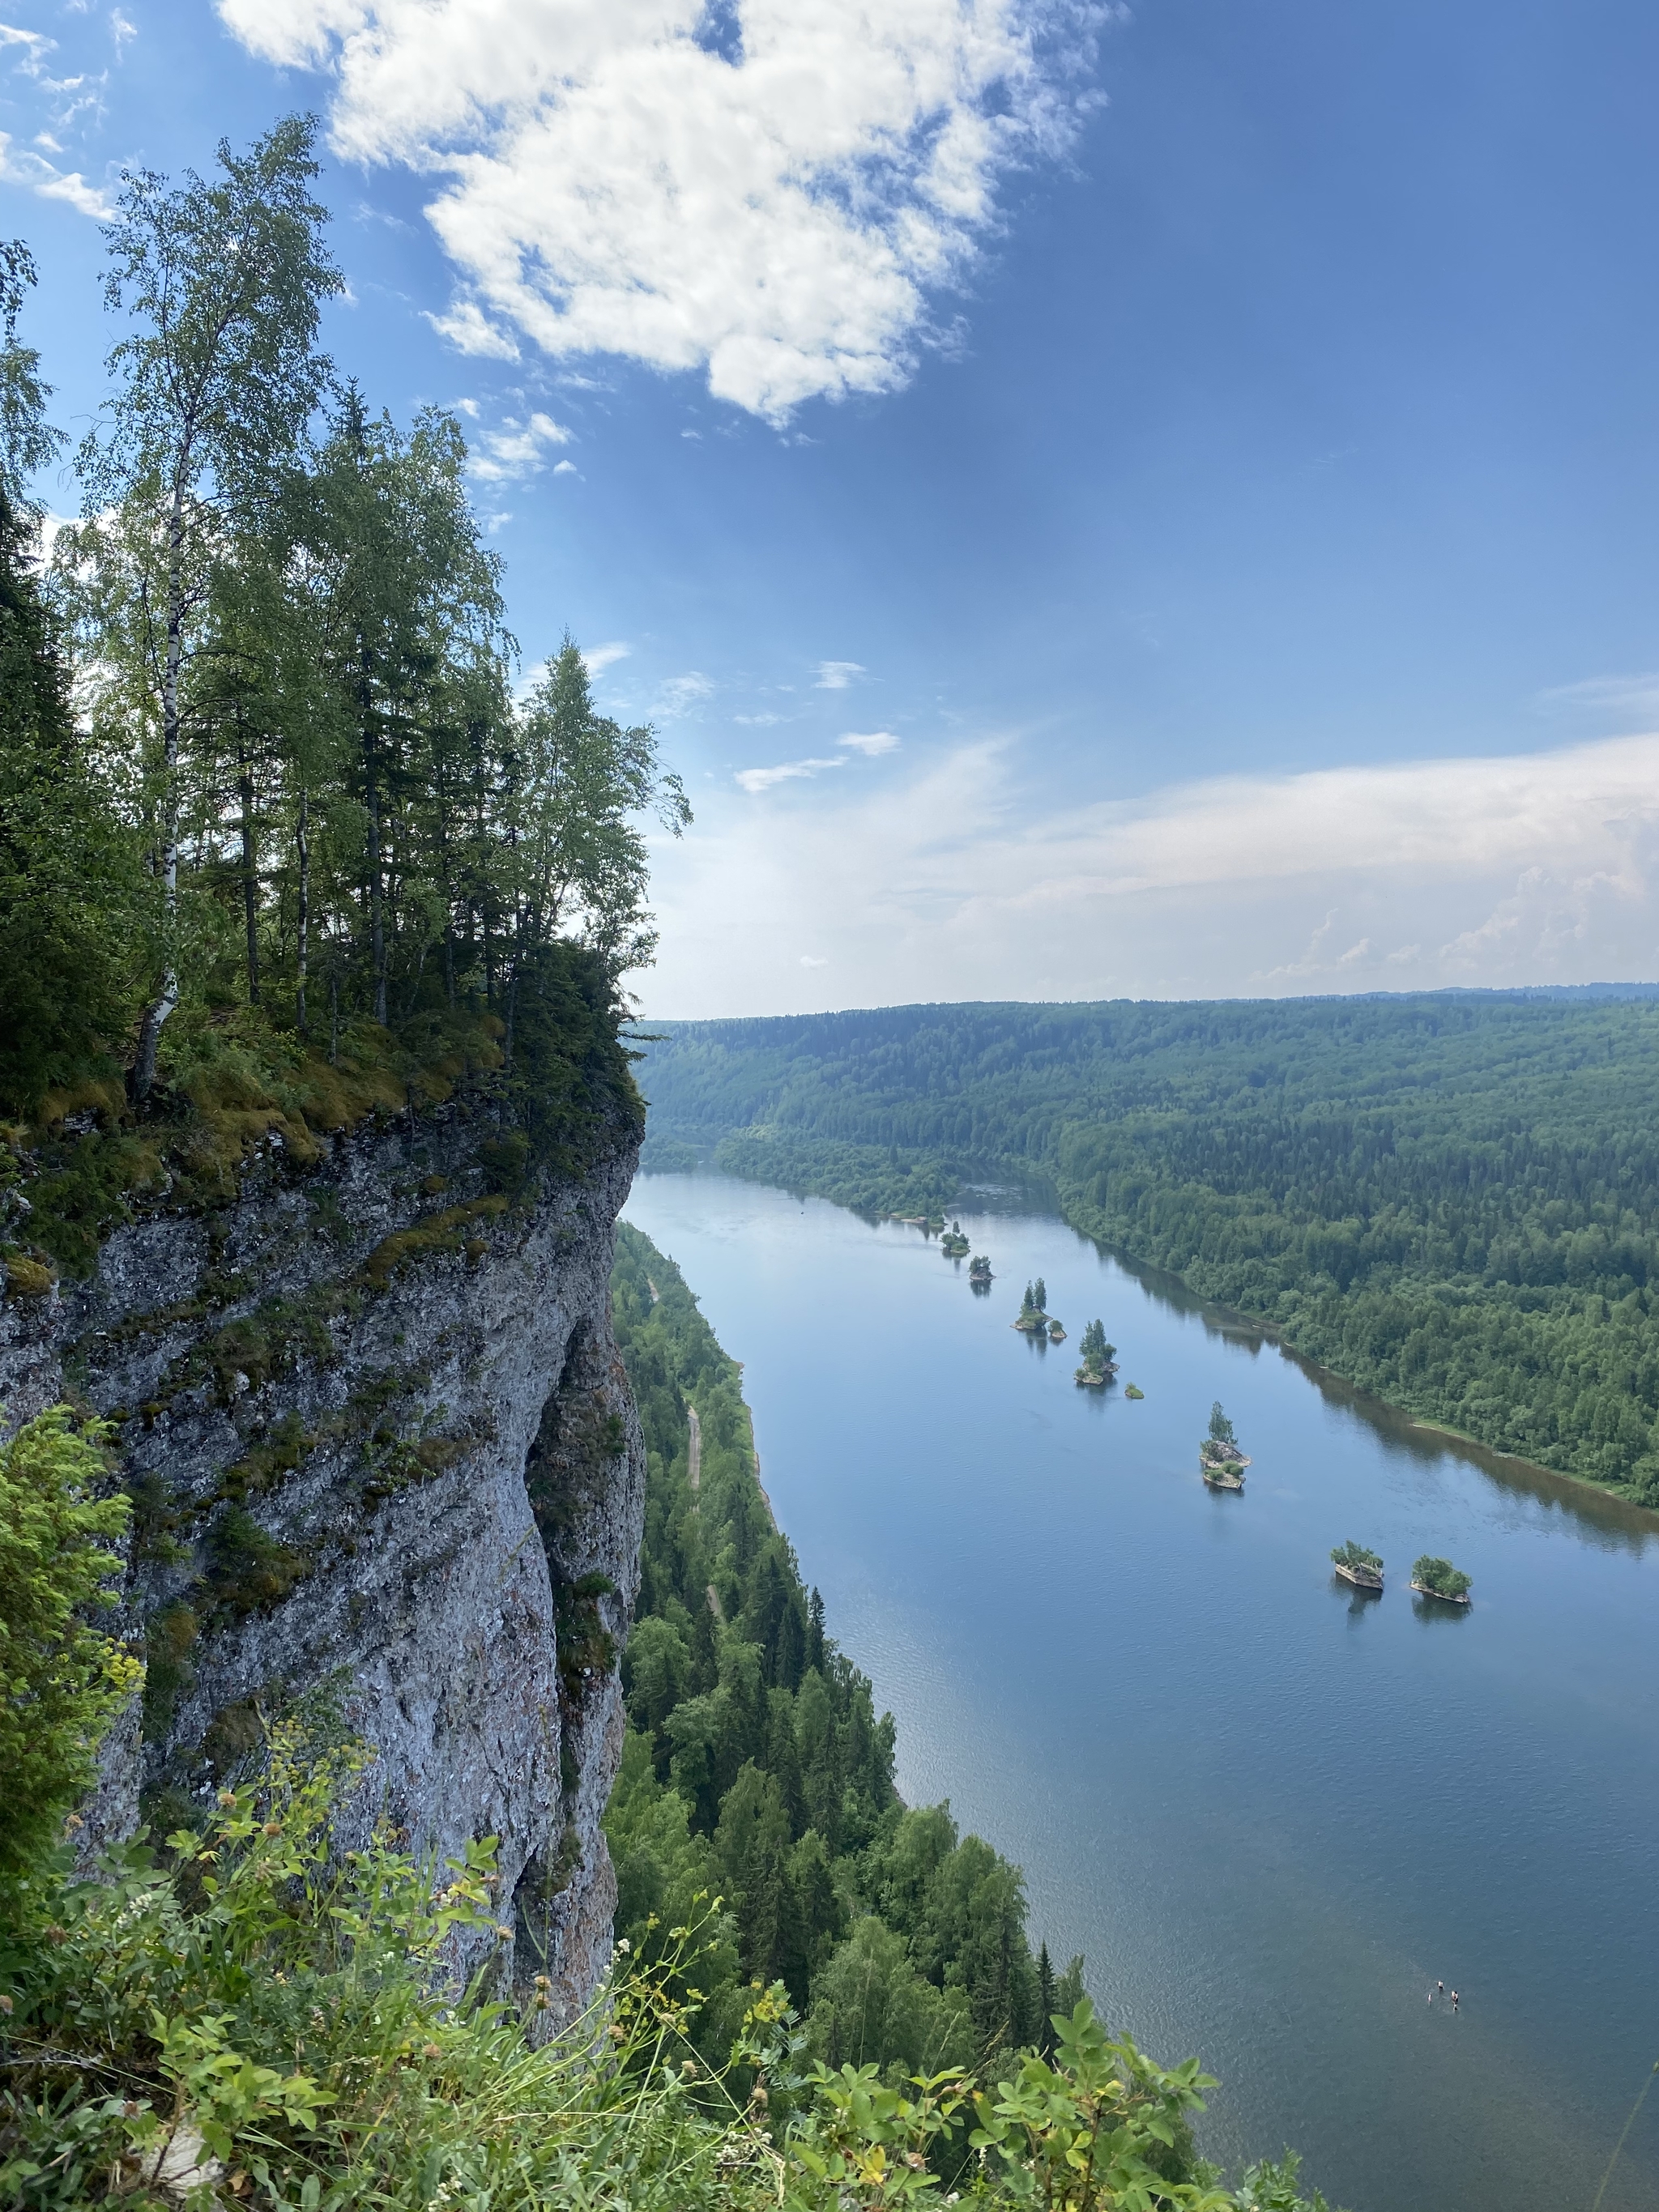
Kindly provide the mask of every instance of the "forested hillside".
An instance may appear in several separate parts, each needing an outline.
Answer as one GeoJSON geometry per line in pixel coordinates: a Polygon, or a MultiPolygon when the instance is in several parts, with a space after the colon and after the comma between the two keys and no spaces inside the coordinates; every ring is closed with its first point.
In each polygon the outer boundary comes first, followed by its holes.
{"type": "Polygon", "coordinates": [[[871,2062],[933,2070],[1034,2041],[1051,2048],[1048,2014],[1073,2008],[1083,1994],[1081,1959],[1058,1977],[1028,1949],[1022,1875],[976,1837],[959,1838],[946,1807],[907,1811],[894,1790],[892,1718],[875,1716],[870,1685],[827,1635],[821,1598],[804,1589],[790,1545],[774,1526],[760,1488],[738,1369],[721,1349],[674,1263],[623,1223],[612,1283],[616,1325],[646,1430],[650,1469],[638,1617],[623,1662],[630,1732],[606,1826],[621,1889],[617,1929],[647,1960],[665,1954],[670,1928],[703,1922],[705,1948],[690,1977],[704,1993],[698,2039],[713,2056],[731,2044],[753,1983],[781,1979],[806,2018],[812,2048],[831,2065],[871,2062]],[[698,1417],[701,1467],[691,1486],[691,1412],[698,1417]]]}
{"type": "Polygon", "coordinates": [[[642,1075],[658,1160],[701,1156],[729,1170],[884,1211],[937,1207],[987,1172],[1041,1175],[1074,1225],[1138,1259],[1178,1273],[1199,1293],[1271,1321],[1297,1348],[1409,1411],[1510,1451],[1659,1504],[1659,1008],[1643,1001],[1445,994],[1433,997],[1176,1005],[931,1006],[789,1019],[664,1025],[642,1075]]]}

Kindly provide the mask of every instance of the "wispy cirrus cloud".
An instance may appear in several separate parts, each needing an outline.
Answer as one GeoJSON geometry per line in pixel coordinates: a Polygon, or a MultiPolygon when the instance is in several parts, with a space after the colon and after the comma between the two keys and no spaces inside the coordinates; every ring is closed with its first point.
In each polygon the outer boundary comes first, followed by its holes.
{"type": "Polygon", "coordinates": [[[499,428],[478,434],[468,464],[472,476],[487,483],[517,481],[539,473],[546,465],[549,450],[570,443],[573,434],[544,412],[536,410],[524,419],[507,417],[499,428]]]}
{"type": "Polygon", "coordinates": [[[931,300],[960,278],[997,219],[997,187],[1011,166],[1064,155],[1096,97],[1085,82],[1096,32],[1115,11],[1090,0],[908,0],[875,13],[796,0],[729,0],[717,10],[690,0],[546,0],[529,9],[504,0],[218,0],[221,17],[247,48],[281,66],[325,69],[333,79],[331,140],[347,160],[410,167],[445,179],[428,212],[459,275],[456,302],[440,326],[465,351],[510,355],[521,335],[551,355],[619,354],[665,370],[704,370],[713,394],[775,422],[809,398],[884,392],[903,383],[931,330],[931,300]]]}
{"type": "Polygon", "coordinates": [[[1613,715],[1650,726],[1659,715],[1659,672],[1599,677],[1546,690],[1538,695],[1535,703],[1544,713],[1613,715]]]}
{"type": "MultiPolygon", "coordinates": [[[[1024,748],[1014,739],[980,739],[921,757],[902,782],[837,779],[807,806],[706,803],[695,835],[658,855],[656,885],[665,931],[651,1011],[662,1016],[787,1011],[804,1003],[848,1006],[969,997],[1228,996],[1654,977],[1659,971],[1659,733],[1526,754],[1358,766],[1284,775],[1237,775],[1164,787],[1140,797],[1035,808],[1018,778],[1024,748]],[[805,975],[788,946],[806,942],[834,963],[822,980],[805,975]]],[[[757,770],[765,791],[787,775],[757,770]]]]}
{"type": "Polygon", "coordinates": [[[684,718],[715,693],[716,685],[711,678],[702,672],[693,670],[668,679],[659,687],[653,705],[653,714],[669,720],[684,718]]]}
{"type": "Polygon", "coordinates": [[[881,732],[843,734],[837,741],[839,745],[871,757],[884,755],[898,750],[901,741],[897,736],[889,732],[881,732]]]}
{"type": "Polygon", "coordinates": [[[113,205],[102,188],[89,182],[80,171],[61,171],[42,155],[27,148],[19,148],[9,136],[0,131],[0,181],[19,185],[45,198],[62,201],[93,220],[106,221],[114,213],[113,205]]]}
{"type": "Polygon", "coordinates": [[[740,769],[734,772],[734,780],[744,791],[757,795],[790,781],[811,779],[823,771],[838,769],[848,765],[845,757],[810,757],[787,763],[740,769]]]}
{"type": "Polygon", "coordinates": [[[848,689],[855,679],[867,672],[862,665],[854,661],[844,659],[827,659],[817,662],[814,689],[838,690],[848,689]]]}

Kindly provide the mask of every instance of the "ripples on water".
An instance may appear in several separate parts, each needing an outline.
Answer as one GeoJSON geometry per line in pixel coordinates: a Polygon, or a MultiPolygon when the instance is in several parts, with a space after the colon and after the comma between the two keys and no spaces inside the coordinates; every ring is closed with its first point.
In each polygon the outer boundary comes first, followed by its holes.
{"type": "MultiPolygon", "coordinates": [[[[997,1272],[988,1297],[916,1231],[719,1176],[642,1177],[626,1213],[680,1263],[726,1349],[743,1362],[769,1492],[840,1638],[899,1721],[899,1785],[912,1802],[939,1799],[1026,1869],[1033,1933],[1060,1961],[1082,1949],[1097,2001],[1166,2060],[1197,2051],[1222,2081],[1200,2134],[1206,2154],[1226,2163],[1294,2143],[1309,2179],[1354,2212],[1589,2212],[1607,2157],[1658,2050],[1659,1517],[1415,1429],[1161,1281],[1123,1268],[1054,1218],[992,1195],[963,1225],[997,1272]],[[1206,1490],[1195,1448],[1218,1396],[1255,1462],[1242,1498],[1206,1490]],[[1468,1613],[1411,1595],[1409,1565],[1424,1551],[1447,1555],[1475,1577],[1468,1613]],[[1103,1396],[1072,1383],[1084,1323],[1099,1314],[1120,1350],[1120,1383],[1103,1396]],[[1042,1273],[1070,1341],[1033,1345],[1009,1328],[1027,1278],[1042,1273]],[[1352,1536],[1384,1555],[1388,1592],[1364,1599],[1330,1574],[1330,1547],[1352,1536]],[[1437,1978],[1461,1991],[1459,2014],[1425,2002],[1437,1978]]],[[[1659,2095],[1644,2110],[1603,2199],[1603,2212],[1659,2207],[1659,2095]]]]}

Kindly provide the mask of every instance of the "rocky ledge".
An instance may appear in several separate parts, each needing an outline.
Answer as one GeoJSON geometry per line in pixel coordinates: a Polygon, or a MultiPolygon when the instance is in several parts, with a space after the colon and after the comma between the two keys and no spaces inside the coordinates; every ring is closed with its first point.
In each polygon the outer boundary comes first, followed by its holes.
{"type": "MultiPolygon", "coordinates": [[[[368,1741],[378,1754],[337,1826],[343,1843],[388,1817],[416,1851],[457,1856],[470,1839],[498,1837],[503,1968],[518,1989],[548,1976],[555,2023],[585,2000],[607,1960],[616,1887],[599,1822],[622,1748],[619,1660],[637,1588],[645,1461],[637,1416],[611,1330],[608,1287],[616,1218],[633,1174],[638,1133],[619,1123],[594,1166],[563,1178],[528,1166],[522,1140],[497,1129],[485,1106],[458,1101],[433,1114],[337,1136],[302,1174],[272,1139],[230,1204],[210,1212],[157,1212],[110,1237],[93,1279],[0,1305],[0,1401],[9,1428],[65,1396],[118,1422],[122,1482],[136,1503],[123,1622],[148,1659],[144,1698],[112,1736],[82,1835],[88,1852],[149,1819],[162,1828],[249,1765],[268,1717],[295,1709],[368,1741]]],[[[456,1962],[469,1971],[491,1948],[485,1938],[456,1962]]]]}

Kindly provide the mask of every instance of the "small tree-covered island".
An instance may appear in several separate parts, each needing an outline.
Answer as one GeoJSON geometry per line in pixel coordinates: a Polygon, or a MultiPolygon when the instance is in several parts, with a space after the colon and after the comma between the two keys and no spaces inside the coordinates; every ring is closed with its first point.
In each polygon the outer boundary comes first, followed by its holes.
{"type": "Polygon", "coordinates": [[[1081,1343],[1081,1361],[1075,1372],[1075,1380],[1079,1388],[1104,1389],[1116,1375],[1116,1346],[1107,1340],[1103,1321],[1097,1318],[1085,1326],[1081,1343]]]}
{"type": "Polygon", "coordinates": [[[1012,1325],[1018,1330],[1032,1337],[1052,1337],[1057,1330],[1063,1338],[1063,1327],[1046,1311],[1047,1286],[1043,1279],[1039,1277],[1026,1285],[1019,1312],[1012,1325]]]}
{"type": "Polygon", "coordinates": [[[1206,1483],[1214,1489],[1241,1491],[1244,1486],[1244,1469],[1252,1463],[1238,1444],[1232,1423],[1218,1401],[1213,1402],[1207,1432],[1199,1446],[1200,1470],[1206,1483]]]}
{"type": "MultiPolygon", "coordinates": [[[[1166,2065],[1105,2023],[1112,1994],[1031,1945],[1022,1873],[940,1806],[906,1806],[894,1786],[895,1725],[836,1638],[762,1492],[738,1376],[670,1259],[617,1224],[644,1131],[626,979],[653,957],[647,830],[690,820],[653,731],[601,714],[573,642],[525,690],[457,416],[434,408],[401,426],[319,352],[321,308],[344,283],[329,252],[311,122],[291,118],[204,177],[125,176],[108,227],[109,395],[78,456],[83,511],[44,562],[38,483],[63,446],[21,320],[33,267],[21,240],[0,248],[0,2203],[27,2212],[138,2211],[910,2212],[930,2201],[1033,2212],[1325,2212],[1289,2154],[1226,2177],[1198,2154],[1192,2129],[1213,2083],[1193,2057],[1166,2065]]],[[[941,1225],[943,1200],[926,1176],[888,1197],[941,1225]]],[[[1034,1283],[1017,1327],[1056,1331],[1034,1283]]]]}
{"type": "Polygon", "coordinates": [[[1383,1560],[1376,1553],[1351,1540],[1333,1549],[1330,1556],[1336,1575],[1345,1581],[1363,1590],[1380,1592],[1383,1588],[1383,1560]]]}
{"type": "Polygon", "coordinates": [[[1454,1605],[1468,1606],[1471,1602],[1472,1577],[1444,1559],[1435,1555],[1423,1554],[1413,1563],[1410,1588],[1422,1595],[1454,1605]]]}

